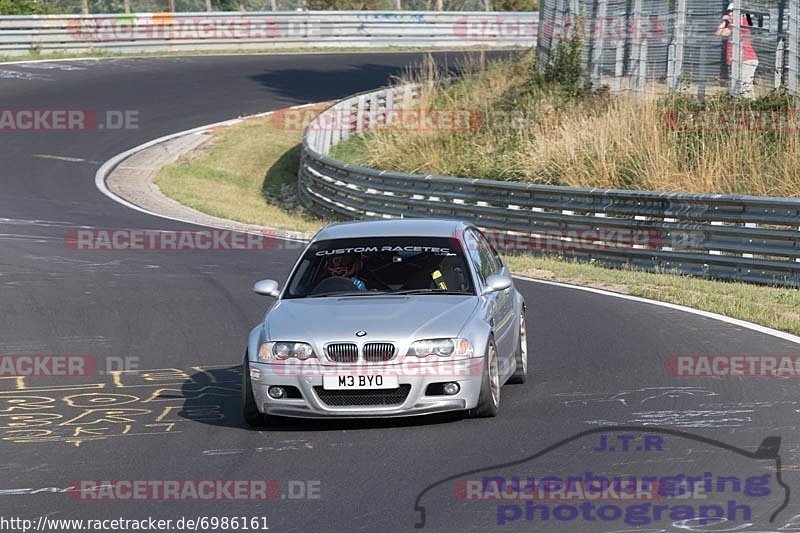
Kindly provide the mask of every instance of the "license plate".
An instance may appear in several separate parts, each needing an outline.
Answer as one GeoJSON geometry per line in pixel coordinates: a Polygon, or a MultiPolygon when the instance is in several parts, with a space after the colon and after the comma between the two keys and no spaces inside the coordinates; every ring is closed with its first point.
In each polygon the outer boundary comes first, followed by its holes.
{"type": "Polygon", "coordinates": [[[382,389],[393,389],[399,386],[397,376],[370,375],[366,376],[350,375],[327,375],[323,377],[323,388],[327,390],[359,390],[382,389]]]}

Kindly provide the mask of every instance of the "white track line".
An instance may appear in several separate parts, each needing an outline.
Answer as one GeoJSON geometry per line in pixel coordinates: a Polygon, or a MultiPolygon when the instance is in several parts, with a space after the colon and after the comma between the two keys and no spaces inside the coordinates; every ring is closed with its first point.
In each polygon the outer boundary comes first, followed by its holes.
{"type": "MultiPolygon", "coordinates": [[[[276,111],[264,113],[216,123],[168,135],[148,142],[117,155],[105,162],[97,172],[95,178],[95,183],[100,192],[114,201],[127,207],[149,215],[189,224],[218,229],[229,229],[223,227],[198,223],[193,221],[169,216],[147,210],[129,202],[110,191],[106,185],[106,178],[117,165],[130,156],[140,151],[160,143],[182,136],[207,131],[218,127],[236,124],[248,119],[270,115],[276,111]]],[[[589,292],[605,296],[654,305],[719,321],[785,340],[800,345],[800,337],[792,334],[731,317],[674,304],[593,288],[552,281],[535,279],[522,276],[513,276],[524,281],[589,292]]],[[[300,239],[294,239],[275,235],[276,239],[298,242],[304,242],[300,239]]],[[[317,104],[306,104],[289,109],[297,109],[311,106],[317,104]]]]}
{"type": "MultiPolygon", "coordinates": [[[[197,133],[206,132],[216,128],[237,124],[249,119],[268,116],[279,110],[276,110],[211,124],[168,135],[152,140],[116,155],[104,163],[97,171],[95,177],[95,184],[100,192],[114,201],[134,210],[150,215],[174,221],[200,226],[226,230],[231,228],[201,223],[195,221],[154,212],[132,203],[112,192],[106,184],[106,179],[115,168],[123,161],[135,154],[158,144],[180,137],[197,133]]],[[[284,236],[274,235],[274,238],[294,242],[306,242],[301,239],[297,239],[284,236]]],[[[287,109],[300,109],[318,104],[312,103],[292,107],[287,109]]]]}
{"type": "Polygon", "coordinates": [[[569,284],[555,281],[534,279],[522,276],[513,276],[516,278],[526,281],[589,292],[605,296],[609,296],[622,299],[641,303],[645,303],[692,314],[720,321],[737,326],[782,339],[793,343],[800,344],[800,336],[795,335],[768,327],[710,312],[670,303],[653,300],[641,297],[623,294],[595,288],[569,284]]]}

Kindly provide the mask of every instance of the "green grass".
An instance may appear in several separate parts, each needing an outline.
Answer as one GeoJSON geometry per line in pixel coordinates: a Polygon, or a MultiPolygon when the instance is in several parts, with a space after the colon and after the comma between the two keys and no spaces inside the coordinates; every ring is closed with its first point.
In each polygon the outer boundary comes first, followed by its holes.
{"type": "Polygon", "coordinates": [[[800,335],[800,291],[794,289],[770,287],[734,282],[726,282],[673,274],[651,273],[626,269],[608,269],[588,264],[548,257],[506,256],[505,260],[512,271],[519,275],[594,287],[713,312],[800,335]]]}
{"type": "Polygon", "coordinates": [[[299,206],[290,212],[278,205],[282,190],[287,186],[296,187],[300,148],[301,132],[278,128],[270,116],[248,120],[238,125],[216,131],[211,141],[160,171],[156,183],[165,194],[186,205],[212,215],[245,223],[306,232],[317,230],[323,223],[304,214],[299,206]]]}
{"type": "Polygon", "coordinates": [[[343,162],[357,163],[360,159],[364,149],[364,146],[368,143],[369,133],[368,133],[363,136],[352,136],[346,141],[344,141],[332,147],[329,156],[343,162]]]}
{"type": "MultiPolygon", "coordinates": [[[[800,100],[779,91],[767,93],[753,101],[721,95],[710,95],[702,102],[684,93],[650,98],[624,97],[546,80],[537,76],[532,53],[513,58],[472,64],[465,78],[453,84],[439,84],[420,98],[420,108],[430,111],[467,110],[483,118],[469,129],[434,128],[412,129],[390,126],[370,133],[368,144],[349,146],[360,141],[350,140],[338,150],[352,163],[394,171],[582,187],[681,192],[800,197],[800,123],[795,116],[800,100]],[[785,119],[784,124],[748,123],[750,115],[785,119]]],[[[427,82],[443,81],[445,74],[432,67],[413,80],[427,82]]]]}

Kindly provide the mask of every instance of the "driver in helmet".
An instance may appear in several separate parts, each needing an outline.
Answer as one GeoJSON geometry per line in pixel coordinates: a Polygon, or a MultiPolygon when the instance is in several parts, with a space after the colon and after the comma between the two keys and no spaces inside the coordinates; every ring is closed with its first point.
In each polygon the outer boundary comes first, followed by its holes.
{"type": "Polygon", "coordinates": [[[360,268],[360,260],[351,255],[334,255],[329,261],[327,269],[332,276],[344,277],[350,280],[358,291],[367,291],[366,283],[356,276],[360,268]]]}

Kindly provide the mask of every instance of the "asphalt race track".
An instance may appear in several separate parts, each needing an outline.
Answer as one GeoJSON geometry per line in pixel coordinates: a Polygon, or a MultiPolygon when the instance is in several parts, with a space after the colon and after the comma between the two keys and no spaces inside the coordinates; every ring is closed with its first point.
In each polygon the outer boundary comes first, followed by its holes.
{"type": "MultiPolygon", "coordinates": [[[[530,457],[541,449],[583,431],[618,425],[674,429],[753,453],[765,437],[779,437],[782,478],[792,492],[781,489],[772,477],[770,495],[736,496],[766,510],[739,531],[775,531],[800,513],[800,403],[797,380],[767,378],[717,379],[672,377],[663,366],[671,355],[800,354],[797,344],[765,334],[685,312],[568,288],[518,281],[528,303],[529,347],[532,363],[528,384],[503,387],[500,417],[480,421],[448,416],[382,421],[289,422],[259,432],[245,427],[240,414],[240,367],[247,331],[261,319],[269,301],[250,292],[253,281],[264,278],[283,279],[299,250],[290,244],[259,252],[75,251],[64,244],[67,231],[78,227],[175,229],[192,227],[127,209],[97,192],[93,177],[101,164],[118,153],[159,136],[246,114],[339,97],[379,86],[419,56],[411,54],[332,55],[157,58],[0,65],[0,109],[126,110],[138,112],[138,129],[78,131],[0,131],[0,354],[77,354],[137,362],[139,371],[77,378],[0,378],[0,517],[93,519],[130,518],[262,517],[270,531],[409,531],[418,522],[417,497],[425,488],[449,477],[530,457]],[[66,490],[83,480],[202,480],[270,479],[279,484],[281,495],[270,501],[95,501],[66,490]],[[301,485],[319,497],[299,499],[301,485]],[[764,518],[781,509],[771,526],[764,518]]],[[[603,451],[595,433],[511,468],[517,474],[547,473],[564,477],[585,472],[711,474],[733,476],[775,474],[776,463],[680,435],[664,434],[661,448],[603,451]]],[[[490,502],[461,502],[450,480],[423,494],[427,530],[483,530],[623,531],[634,527],[619,520],[562,516],[545,524],[527,520],[522,502],[522,515],[499,526],[498,513],[513,517],[517,510],[490,502]]],[[[646,526],[652,531],[722,529],[663,518],[646,526]]]]}

